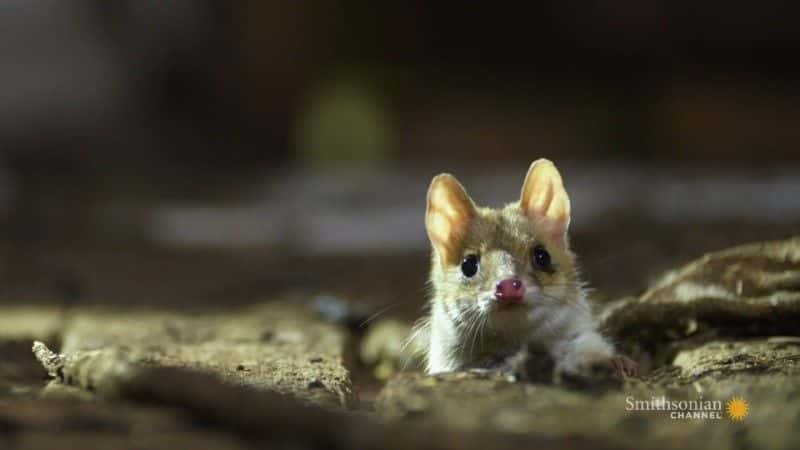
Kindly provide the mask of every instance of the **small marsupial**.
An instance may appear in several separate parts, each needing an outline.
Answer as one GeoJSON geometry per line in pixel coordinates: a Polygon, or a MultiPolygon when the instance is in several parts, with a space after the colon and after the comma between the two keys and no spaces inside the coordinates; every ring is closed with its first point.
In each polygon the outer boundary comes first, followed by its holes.
{"type": "Polygon", "coordinates": [[[611,365],[623,376],[635,374],[636,366],[631,360],[617,355],[612,345],[598,331],[576,265],[576,259],[569,246],[570,202],[559,172],[550,160],[540,159],[532,163],[523,184],[519,200],[498,209],[478,207],[455,177],[449,174],[437,175],[432,182],[427,195],[426,228],[433,248],[430,277],[432,292],[429,314],[415,325],[415,335],[422,339],[428,373],[473,369],[490,369],[500,367],[532,342],[550,353],[557,373],[577,373],[599,363],[611,365]]]}

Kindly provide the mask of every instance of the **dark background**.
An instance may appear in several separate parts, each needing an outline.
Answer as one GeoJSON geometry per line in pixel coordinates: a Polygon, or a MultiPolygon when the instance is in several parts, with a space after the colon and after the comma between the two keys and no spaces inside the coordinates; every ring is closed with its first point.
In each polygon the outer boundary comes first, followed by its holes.
{"type": "Polygon", "coordinates": [[[116,303],[181,307],[225,305],[264,299],[286,291],[332,293],[377,305],[402,305],[395,311],[412,317],[422,304],[428,260],[423,220],[424,194],[431,176],[443,171],[455,172],[479,202],[495,206],[515,199],[527,167],[536,158],[547,157],[558,163],[573,200],[573,243],[599,299],[637,293],[660,272],[708,251],[748,241],[782,238],[800,232],[800,75],[796,66],[800,21],[790,2],[758,2],[750,4],[623,1],[592,5],[577,1],[530,2],[524,10],[498,5],[352,2],[58,1],[10,0],[0,7],[0,302],[116,303]]]}

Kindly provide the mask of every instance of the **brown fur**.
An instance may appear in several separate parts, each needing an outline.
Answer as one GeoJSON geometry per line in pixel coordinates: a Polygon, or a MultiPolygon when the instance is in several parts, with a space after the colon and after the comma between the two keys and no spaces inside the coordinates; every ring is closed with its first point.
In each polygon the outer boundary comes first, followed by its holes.
{"type": "MultiPolygon", "coordinates": [[[[456,370],[471,367],[485,367],[519,350],[527,340],[536,339],[547,343],[554,353],[572,354],[578,336],[587,336],[589,350],[604,353],[611,348],[596,334],[577,270],[575,256],[570,250],[566,233],[569,222],[570,204],[559,173],[548,160],[539,160],[530,166],[519,200],[499,209],[477,207],[461,185],[453,176],[446,174],[435,177],[429,190],[426,225],[433,248],[430,277],[432,290],[431,313],[417,324],[415,336],[430,343],[425,347],[429,371],[456,370]],[[523,305],[504,306],[493,299],[494,287],[504,278],[519,278],[530,289],[523,305]],[[550,255],[553,270],[544,270],[532,264],[533,248],[542,245],[550,255]],[[469,255],[477,255],[480,259],[478,274],[466,278],[461,271],[461,262],[469,255]]],[[[575,366],[571,359],[566,365],[575,366]]]]}

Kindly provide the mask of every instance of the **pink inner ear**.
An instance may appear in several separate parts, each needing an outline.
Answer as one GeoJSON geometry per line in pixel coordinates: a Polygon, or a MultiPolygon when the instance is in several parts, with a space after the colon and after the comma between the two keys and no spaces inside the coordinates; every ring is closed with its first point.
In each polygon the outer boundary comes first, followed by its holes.
{"type": "Polygon", "coordinates": [[[542,220],[548,217],[548,211],[553,200],[553,188],[552,183],[547,183],[546,180],[540,180],[539,182],[533,185],[531,189],[533,190],[529,198],[526,213],[529,217],[535,220],[542,220]]]}
{"type": "Polygon", "coordinates": [[[430,213],[427,225],[430,236],[435,245],[447,241],[451,233],[451,226],[446,216],[439,212],[433,212],[430,213]]]}
{"type": "MultiPolygon", "coordinates": [[[[566,234],[570,221],[569,204],[569,199],[564,195],[557,194],[551,197],[547,203],[542,202],[523,209],[528,217],[535,222],[542,231],[548,234],[550,238],[556,240],[564,238],[566,234]]],[[[549,193],[553,192],[552,185],[547,188],[543,194],[546,197],[549,193]]]]}
{"type": "Polygon", "coordinates": [[[433,180],[428,196],[428,204],[426,220],[427,231],[432,244],[439,254],[443,264],[451,263],[457,260],[461,240],[466,233],[468,226],[475,213],[474,205],[464,190],[455,178],[449,175],[440,175],[433,180]]]}
{"type": "Polygon", "coordinates": [[[520,205],[525,215],[538,224],[554,240],[564,239],[570,222],[570,202],[562,182],[561,177],[554,165],[549,160],[538,160],[532,164],[523,187],[520,205]]]}
{"type": "Polygon", "coordinates": [[[566,219],[561,219],[551,220],[547,219],[540,222],[543,230],[551,239],[557,242],[565,241],[569,222],[568,216],[566,219]]]}

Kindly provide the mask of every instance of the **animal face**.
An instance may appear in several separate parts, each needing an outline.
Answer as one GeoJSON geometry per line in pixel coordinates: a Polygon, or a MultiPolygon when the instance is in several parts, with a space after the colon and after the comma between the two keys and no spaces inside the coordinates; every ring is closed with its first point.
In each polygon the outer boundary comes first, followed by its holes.
{"type": "Polygon", "coordinates": [[[434,178],[428,196],[426,227],[433,246],[432,273],[431,278],[436,297],[456,325],[476,329],[488,326],[494,333],[513,335],[531,327],[531,322],[558,319],[558,310],[570,307],[580,289],[574,256],[568,248],[569,200],[558,172],[548,160],[539,160],[532,164],[524,183],[519,201],[512,203],[501,209],[480,208],[475,205],[459,182],[453,176],[445,174],[434,178]]]}

